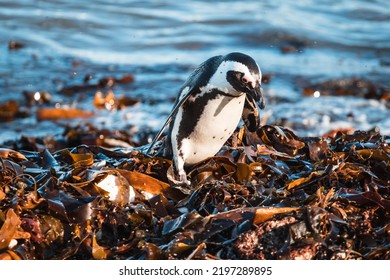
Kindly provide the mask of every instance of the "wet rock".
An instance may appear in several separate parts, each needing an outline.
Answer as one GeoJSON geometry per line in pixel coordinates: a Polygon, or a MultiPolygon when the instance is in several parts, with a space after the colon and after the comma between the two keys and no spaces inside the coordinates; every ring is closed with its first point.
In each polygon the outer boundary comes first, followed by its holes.
{"type": "Polygon", "coordinates": [[[388,95],[389,95],[388,91],[384,87],[377,85],[371,81],[363,79],[357,78],[352,78],[350,79],[337,79],[327,80],[322,82],[309,85],[304,87],[303,92],[303,96],[312,96],[316,97],[323,96],[356,96],[369,99],[385,100],[389,99],[388,95]]]}
{"type": "Polygon", "coordinates": [[[6,122],[14,120],[16,118],[25,118],[31,115],[30,114],[25,108],[21,107],[18,101],[12,100],[10,100],[2,104],[0,104],[0,122],[6,122]]]}
{"type": "Polygon", "coordinates": [[[271,82],[272,76],[271,74],[264,73],[262,76],[262,84],[269,84],[271,82]]]}
{"type": "Polygon", "coordinates": [[[8,49],[11,50],[17,50],[25,47],[25,44],[17,41],[9,41],[8,44],[8,49]]]}
{"type": "Polygon", "coordinates": [[[50,93],[46,91],[23,91],[22,93],[25,98],[25,101],[28,106],[31,107],[34,105],[50,104],[52,97],[50,93]]]}

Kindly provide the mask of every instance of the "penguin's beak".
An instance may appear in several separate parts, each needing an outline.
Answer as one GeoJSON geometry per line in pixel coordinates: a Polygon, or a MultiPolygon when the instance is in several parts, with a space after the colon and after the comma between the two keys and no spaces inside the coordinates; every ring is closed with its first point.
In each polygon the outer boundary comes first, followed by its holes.
{"type": "Polygon", "coordinates": [[[260,108],[260,109],[264,109],[265,107],[264,99],[263,98],[262,89],[260,85],[259,86],[251,87],[252,86],[247,86],[247,92],[252,99],[257,103],[260,108]]]}

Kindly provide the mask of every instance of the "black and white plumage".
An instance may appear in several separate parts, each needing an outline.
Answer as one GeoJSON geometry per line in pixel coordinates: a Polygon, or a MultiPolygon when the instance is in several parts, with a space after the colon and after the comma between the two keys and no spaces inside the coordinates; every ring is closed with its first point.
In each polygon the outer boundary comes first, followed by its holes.
{"type": "Polygon", "coordinates": [[[149,147],[147,154],[169,124],[169,130],[167,136],[159,153],[162,157],[172,158],[174,175],[180,182],[189,184],[186,173],[184,168],[200,162],[216,154],[234,131],[242,118],[249,131],[255,131],[259,124],[259,113],[257,107],[264,108],[261,90],[261,72],[256,62],[250,56],[237,52],[212,57],[201,64],[194,70],[180,90],[172,111],[164,125],[149,147]]]}

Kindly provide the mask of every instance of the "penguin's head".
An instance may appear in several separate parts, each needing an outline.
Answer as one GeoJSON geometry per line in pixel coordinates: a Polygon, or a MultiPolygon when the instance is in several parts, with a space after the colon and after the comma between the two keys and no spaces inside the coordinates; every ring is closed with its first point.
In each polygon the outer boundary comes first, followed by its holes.
{"type": "Polygon", "coordinates": [[[253,58],[245,54],[237,52],[233,52],[226,55],[221,58],[221,62],[209,83],[226,93],[233,96],[241,96],[242,94],[246,94],[258,103],[262,110],[264,107],[264,103],[262,97],[261,83],[262,75],[259,67],[253,58]]]}

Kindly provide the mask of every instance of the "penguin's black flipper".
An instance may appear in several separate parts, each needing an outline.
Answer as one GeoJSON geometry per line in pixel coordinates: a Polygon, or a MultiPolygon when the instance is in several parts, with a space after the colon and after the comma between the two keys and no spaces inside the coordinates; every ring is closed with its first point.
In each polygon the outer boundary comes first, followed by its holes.
{"type": "MultiPolygon", "coordinates": [[[[190,90],[186,95],[175,103],[174,107],[171,112],[166,121],[158,133],[154,138],[149,147],[146,153],[148,156],[156,142],[157,141],[159,140],[164,131],[168,126],[169,125],[176,114],[178,110],[189,98],[195,92],[197,92],[198,91],[190,90]]],[[[169,139],[166,139],[164,144],[166,144],[163,146],[167,146],[167,143],[165,142],[169,139]]]]}
{"type": "MultiPolygon", "coordinates": [[[[155,137],[151,143],[146,153],[148,156],[157,140],[158,141],[165,130],[171,122],[175,116],[178,110],[191,96],[195,96],[201,92],[200,88],[206,85],[209,80],[211,76],[215,71],[220,63],[222,56],[215,56],[210,58],[203,63],[198,66],[191,74],[186,81],[179,92],[179,94],[171,113],[161,129],[155,137]],[[187,89],[189,90],[186,94],[182,92],[187,89]]],[[[172,153],[172,149],[170,143],[170,139],[168,136],[165,140],[164,146],[168,146],[166,148],[168,152],[163,152],[163,154],[167,154],[172,153]]]]}

